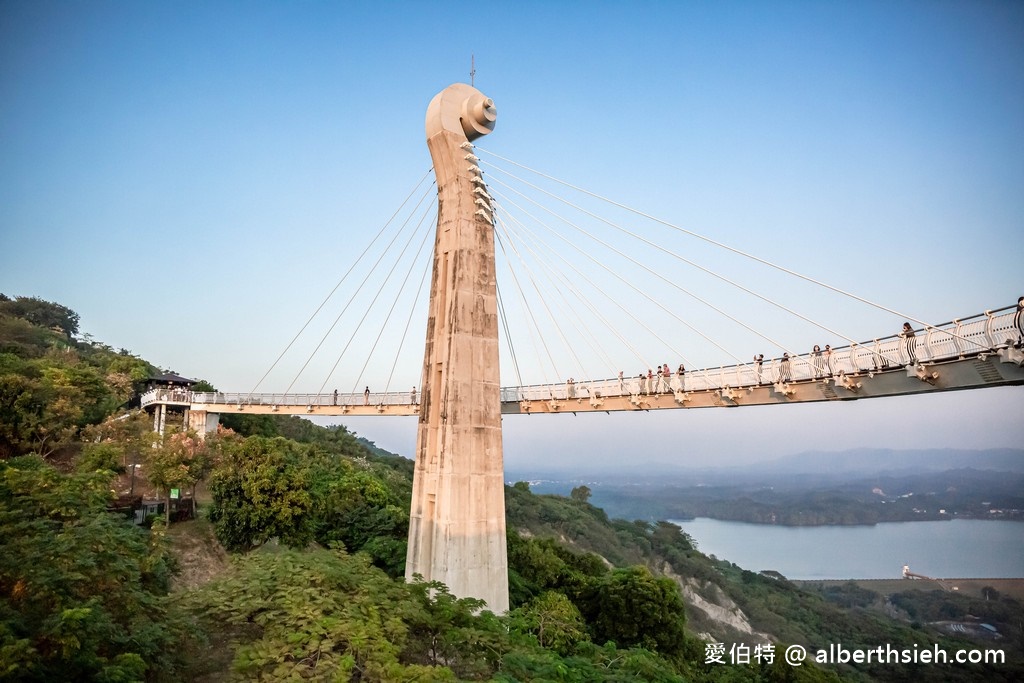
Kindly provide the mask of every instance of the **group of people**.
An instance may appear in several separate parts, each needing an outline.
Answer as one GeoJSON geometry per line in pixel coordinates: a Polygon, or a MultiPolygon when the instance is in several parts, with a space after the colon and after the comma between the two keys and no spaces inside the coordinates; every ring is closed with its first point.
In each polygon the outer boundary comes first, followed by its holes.
{"type": "MultiPolygon", "coordinates": [[[[638,376],[638,392],[646,395],[662,393],[670,393],[675,389],[685,392],[685,367],[681,362],[674,374],[677,379],[676,386],[672,386],[673,373],[666,362],[657,370],[648,369],[646,373],[641,372],[638,376]]],[[[623,374],[620,370],[619,377],[620,389],[624,391],[624,383],[623,374]]]]}
{"type": "Polygon", "coordinates": [[[823,352],[819,345],[814,345],[811,353],[812,363],[815,378],[830,377],[834,376],[833,351],[827,343],[823,352]]]}
{"type": "MultiPolygon", "coordinates": [[[[817,343],[811,351],[810,355],[813,379],[835,376],[834,353],[830,345],[826,344],[823,350],[817,343]]],[[[899,336],[903,353],[909,365],[915,365],[917,361],[915,332],[909,322],[904,322],[899,336]]],[[[787,382],[792,381],[791,361],[788,352],[784,352],[779,362],[778,375],[778,381],[787,382]]],[[[753,358],[756,380],[758,386],[764,383],[763,367],[764,359],[764,354],[756,354],[753,358]]],[[[1018,301],[1018,310],[1016,320],[1024,317],[1021,312],[1024,311],[1024,296],[1018,301]]],[[[888,360],[883,356],[881,360],[881,368],[888,368],[888,360]]],[[[1024,325],[1024,320],[1020,320],[1017,326],[1024,325]]],[[[879,359],[876,359],[876,368],[878,368],[879,359]]],[[[1024,336],[1024,330],[1020,333],[1024,336]]]]}
{"type": "MultiPolygon", "coordinates": [[[[782,356],[779,360],[779,364],[777,376],[777,381],[784,382],[788,382],[792,381],[791,361],[788,352],[784,352],[782,356]]],[[[766,383],[763,371],[764,358],[764,354],[754,354],[753,360],[756,382],[758,386],[766,383]]],[[[828,364],[829,370],[829,375],[831,375],[831,350],[829,346],[826,346],[829,356],[828,364]]],[[[812,357],[816,352],[820,358],[822,352],[817,344],[812,352],[812,357]]]]}

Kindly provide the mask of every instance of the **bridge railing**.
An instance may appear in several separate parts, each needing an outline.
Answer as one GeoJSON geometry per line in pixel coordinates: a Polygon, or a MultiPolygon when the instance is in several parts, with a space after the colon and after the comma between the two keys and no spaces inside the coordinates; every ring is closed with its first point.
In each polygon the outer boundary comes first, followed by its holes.
{"type": "Polygon", "coordinates": [[[192,392],[185,389],[156,388],[143,393],[140,398],[141,406],[144,407],[154,403],[163,403],[187,405],[191,402],[192,392]]]}
{"type": "Polygon", "coordinates": [[[766,359],[759,370],[753,361],[747,364],[716,367],[687,371],[681,378],[674,370],[668,378],[656,373],[650,380],[644,376],[578,381],[571,384],[545,384],[502,388],[502,401],[586,399],[624,395],[717,390],[783,382],[812,380],[840,374],[852,375],[889,369],[916,362],[931,362],[966,357],[995,349],[1017,341],[1018,332],[1014,324],[1015,307],[1011,306],[917,330],[913,338],[895,335],[833,349],[830,355],[799,354],[789,357],[787,364],[783,358],[766,359]]]}
{"type": "MultiPolygon", "coordinates": [[[[850,375],[886,370],[913,362],[932,362],[973,356],[1015,342],[1019,334],[1014,322],[1015,307],[1011,306],[918,330],[912,339],[896,335],[832,349],[831,355],[799,354],[789,357],[788,362],[781,358],[767,359],[759,369],[754,363],[691,370],[680,376],[674,371],[668,376],[610,378],[557,384],[542,384],[501,388],[501,402],[519,402],[525,400],[580,400],[641,394],[718,390],[779,382],[804,381],[842,374],[850,375]]],[[[249,405],[322,407],[412,405],[419,399],[410,392],[388,392],[315,394],[192,392],[181,389],[158,388],[141,395],[143,407],[155,402],[205,405],[211,408],[242,407],[249,405]]]]}
{"type": "Polygon", "coordinates": [[[296,393],[292,394],[278,393],[250,393],[194,392],[192,396],[192,403],[219,407],[223,406],[234,407],[255,405],[274,406],[295,406],[318,407],[349,406],[410,405],[418,400],[418,395],[414,398],[411,392],[393,392],[347,393],[296,393]]]}

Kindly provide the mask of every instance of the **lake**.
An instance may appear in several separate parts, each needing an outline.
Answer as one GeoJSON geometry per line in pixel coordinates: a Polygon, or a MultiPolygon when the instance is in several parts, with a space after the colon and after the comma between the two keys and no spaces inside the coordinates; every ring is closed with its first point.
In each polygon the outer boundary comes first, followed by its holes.
{"type": "Polygon", "coordinates": [[[1007,521],[965,520],[885,523],[872,526],[838,526],[792,527],[743,523],[699,518],[689,521],[673,521],[694,539],[703,553],[727,560],[751,571],[774,570],[793,580],[900,578],[903,565],[908,564],[912,572],[936,578],[1024,578],[1024,523],[1007,521]]]}

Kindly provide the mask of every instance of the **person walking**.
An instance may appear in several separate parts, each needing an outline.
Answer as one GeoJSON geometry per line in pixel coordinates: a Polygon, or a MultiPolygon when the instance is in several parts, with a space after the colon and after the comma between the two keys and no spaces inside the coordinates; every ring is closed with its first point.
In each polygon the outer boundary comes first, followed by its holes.
{"type": "Polygon", "coordinates": [[[417,396],[417,391],[415,386],[413,386],[410,393],[410,400],[412,405],[418,405],[417,396]]]}
{"type": "Polygon", "coordinates": [[[819,345],[814,345],[813,349],[811,353],[815,379],[823,376],[824,372],[822,352],[819,345]]]}
{"type": "Polygon", "coordinates": [[[903,339],[902,343],[904,351],[909,360],[909,365],[916,365],[917,361],[916,356],[916,339],[914,331],[909,322],[904,322],[900,335],[903,339]]]}
{"type": "Polygon", "coordinates": [[[364,391],[364,405],[369,405],[370,393],[369,387],[367,385],[364,391]]]}
{"type": "Polygon", "coordinates": [[[780,364],[780,381],[787,382],[791,381],[790,359],[788,352],[784,352],[780,364]]]}
{"type": "Polygon", "coordinates": [[[1020,296],[1018,300],[1016,310],[1014,316],[1014,324],[1018,332],[1017,346],[1024,344],[1024,296],[1020,296]]]}
{"type": "Polygon", "coordinates": [[[763,373],[762,375],[763,367],[763,363],[764,359],[763,354],[758,354],[753,357],[755,368],[756,381],[758,385],[762,385],[763,373]]]}

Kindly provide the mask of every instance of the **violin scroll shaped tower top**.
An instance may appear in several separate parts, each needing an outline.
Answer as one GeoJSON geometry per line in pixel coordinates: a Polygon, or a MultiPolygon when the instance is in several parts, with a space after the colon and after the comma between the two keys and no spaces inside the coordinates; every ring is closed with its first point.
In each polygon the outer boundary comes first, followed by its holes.
{"type": "Polygon", "coordinates": [[[441,132],[447,132],[465,136],[467,140],[471,141],[491,132],[495,125],[497,113],[493,100],[471,86],[461,83],[456,83],[448,87],[436,95],[428,106],[426,117],[426,135],[428,139],[441,132]]]}

